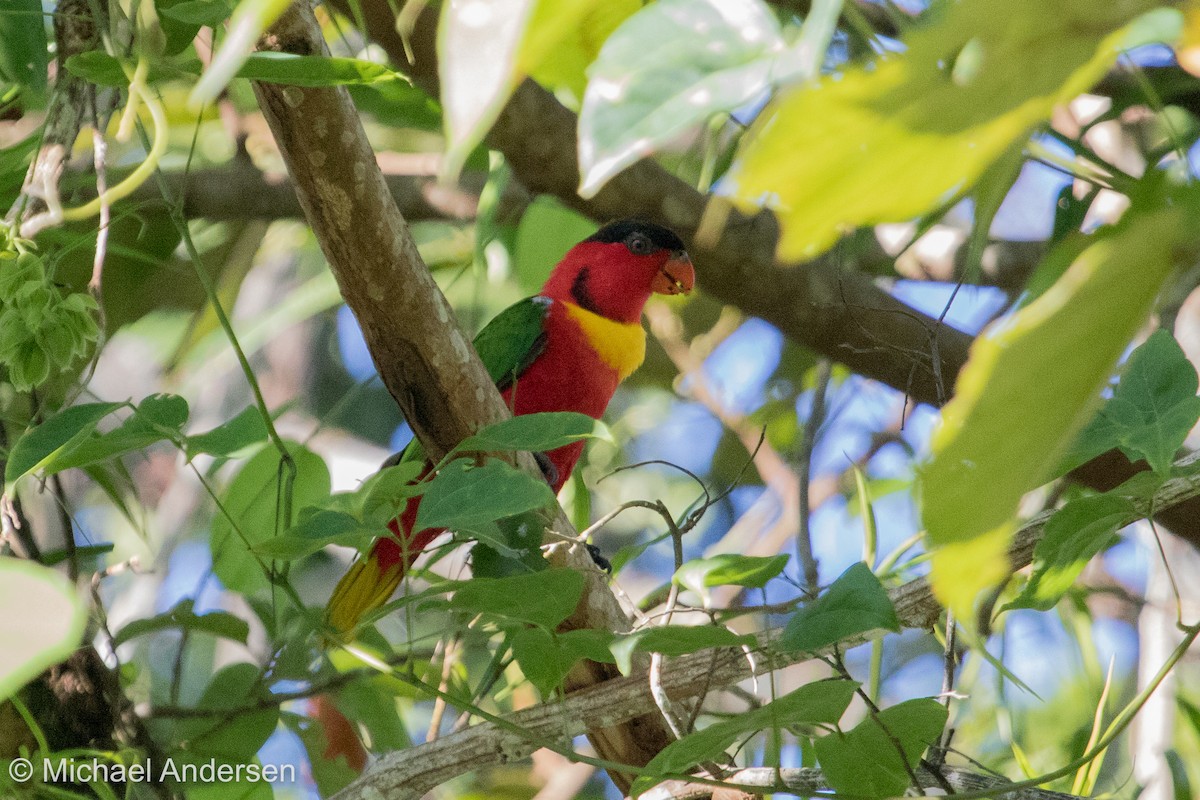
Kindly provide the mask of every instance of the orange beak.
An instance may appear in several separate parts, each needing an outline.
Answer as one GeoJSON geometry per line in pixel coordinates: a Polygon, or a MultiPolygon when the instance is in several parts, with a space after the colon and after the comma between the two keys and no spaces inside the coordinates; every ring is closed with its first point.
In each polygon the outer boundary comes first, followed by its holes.
{"type": "Polygon", "coordinates": [[[651,281],[651,288],[654,293],[672,295],[689,292],[693,289],[695,281],[695,274],[689,255],[684,251],[678,250],[672,252],[670,257],[651,281]]]}

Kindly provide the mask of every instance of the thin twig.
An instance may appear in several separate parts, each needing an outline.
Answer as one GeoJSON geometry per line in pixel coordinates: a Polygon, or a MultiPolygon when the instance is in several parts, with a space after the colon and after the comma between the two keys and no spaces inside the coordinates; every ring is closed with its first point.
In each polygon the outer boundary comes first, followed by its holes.
{"type": "Polygon", "coordinates": [[[797,539],[798,556],[802,566],[804,591],[809,598],[815,598],[819,592],[819,566],[813,554],[810,520],[809,493],[812,471],[813,454],[819,430],[824,421],[826,408],[826,391],[832,375],[831,363],[824,359],[817,365],[817,376],[809,417],[804,427],[798,462],[799,480],[799,521],[797,539]]]}

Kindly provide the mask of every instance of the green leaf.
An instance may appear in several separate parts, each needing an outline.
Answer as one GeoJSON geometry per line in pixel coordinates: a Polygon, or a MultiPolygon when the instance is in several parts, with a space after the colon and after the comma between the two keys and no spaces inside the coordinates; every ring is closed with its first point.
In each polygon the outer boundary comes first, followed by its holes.
{"type": "Polygon", "coordinates": [[[191,25],[203,27],[215,27],[226,20],[230,16],[232,9],[226,0],[186,0],[159,9],[160,15],[191,25]]]}
{"type": "Polygon", "coordinates": [[[1042,611],[1051,609],[1070,587],[1092,557],[1112,543],[1117,531],[1137,518],[1138,514],[1132,502],[1126,498],[1109,495],[1098,495],[1074,499],[1056,512],[1046,524],[1043,538],[1036,545],[1033,558],[1033,570],[1028,582],[1019,596],[1004,606],[1005,610],[1017,608],[1032,608],[1042,611]]]}
{"type": "Polygon", "coordinates": [[[1087,418],[1118,357],[1144,320],[1157,293],[1175,265],[1174,250],[1193,237],[1193,227],[1182,210],[1195,202],[1190,194],[1166,205],[1139,201],[1118,226],[1097,233],[1056,285],[1028,306],[990,326],[972,345],[969,360],[959,375],[953,399],[943,409],[942,424],[932,439],[933,460],[921,472],[923,518],[929,543],[934,548],[933,585],[940,599],[964,619],[970,619],[975,596],[1007,573],[1006,549],[1013,517],[1021,497],[1053,476],[1054,467],[1087,418]]]}
{"type": "Polygon", "coordinates": [[[370,735],[372,747],[376,752],[385,753],[412,747],[413,743],[405,728],[403,719],[397,711],[394,693],[388,689],[389,684],[383,680],[374,679],[355,681],[341,688],[337,696],[337,706],[346,716],[364,726],[370,735]]]}
{"type": "Polygon", "coordinates": [[[779,555],[768,557],[758,557],[733,554],[721,554],[687,562],[673,575],[673,581],[703,596],[707,596],[706,588],[723,585],[735,585],[753,588],[764,588],[768,581],[779,575],[788,563],[789,555],[779,555]]]}
{"type": "Polygon", "coordinates": [[[348,498],[351,507],[357,510],[360,519],[367,523],[384,525],[402,511],[408,499],[424,491],[426,485],[415,483],[426,469],[426,465],[420,461],[403,461],[396,465],[382,469],[371,476],[355,491],[348,498]]]}
{"type": "Polygon", "coordinates": [[[583,629],[555,634],[542,628],[524,628],[516,633],[512,642],[513,655],[525,676],[544,697],[548,697],[561,686],[563,680],[575,664],[585,658],[597,661],[611,662],[612,658],[607,649],[607,642],[611,641],[613,635],[607,631],[583,629]]]}
{"type": "Polygon", "coordinates": [[[607,427],[601,422],[587,415],[573,412],[544,412],[513,417],[490,425],[464,440],[455,448],[457,452],[488,452],[520,450],[538,452],[548,451],[586,438],[600,438],[613,442],[607,427]]]}
{"type": "Polygon", "coordinates": [[[490,459],[481,466],[474,466],[467,459],[458,459],[445,466],[429,484],[424,494],[417,516],[416,529],[443,528],[469,532],[496,520],[548,506],[554,501],[553,492],[545,482],[524,473],[502,461],[490,459]]]}
{"type": "Polygon", "coordinates": [[[0,81],[27,87],[33,95],[30,105],[37,108],[44,101],[47,88],[48,45],[43,17],[43,8],[40,0],[6,0],[4,12],[0,12],[0,81]]]}
{"type": "Polygon", "coordinates": [[[207,633],[246,644],[249,632],[249,626],[245,621],[234,615],[225,612],[215,611],[200,615],[194,613],[194,602],[190,599],[185,599],[168,612],[148,618],[135,620],[127,624],[118,631],[113,640],[114,648],[134,638],[162,630],[175,629],[207,633]]]}
{"type": "Polygon", "coordinates": [[[588,72],[589,79],[579,119],[580,196],[591,197],[614,175],[718,112],[733,110],[759,95],[776,81],[788,78],[786,63],[777,58],[786,51],[778,20],[761,0],[659,0],[630,17],[608,38],[588,72]]]}
{"type": "Polygon", "coordinates": [[[1057,472],[1064,473],[1117,445],[1134,461],[1145,458],[1155,472],[1165,475],[1188,433],[1200,417],[1200,397],[1196,397],[1198,382],[1196,371],[1174,338],[1162,329],[1156,331],[1130,355],[1112,397],[1076,439],[1057,472]]]}
{"type": "Polygon", "coordinates": [[[227,28],[227,32],[212,60],[189,97],[189,103],[196,108],[213,102],[250,56],[262,34],[290,5],[290,0],[239,0],[227,28]]]}
{"type": "Polygon", "coordinates": [[[1109,420],[1123,450],[1133,459],[1144,457],[1155,472],[1166,473],[1189,432],[1200,417],[1200,397],[1196,397],[1198,382],[1196,370],[1173,337],[1165,330],[1157,330],[1133,354],[1112,399],[1102,411],[1109,420]]]}
{"type": "Polygon", "coordinates": [[[908,770],[914,768],[925,749],[938,740],[947,720],[947,708],[932,698],[920,698],[903,702],[883,710],[875,717],[869,717],[848,733],[828,735],[815,740],[816,755],[827,779],[837,793],[862,797],[899,797],[911,783],[908,770]],[[895,742],[899,743],[903,753],[898,752],[895,742]]]}
{"type": "Polygon", "coordinates": [[[76,546],[71,552],[64,548],[42,552],[38,562],[44,566],[50,567],[64,562],[73,555],[81,564],[88,563],[85,559],[94,559],[98,562],[100,556],[112,552],[115,548],[114,543],[101,543],[96,545],[76,546]]]}
{"type": "Polygon", "coordinates": [[[335,544],[360,548],[365,548],[380,534],[381,529],[364,526],[352,516],[341,512],[322,509],[303,509],[299,523],[282,535],[264,540],[254,545],[253,550],[265,558],[283,560],[296,560],[312,554],[328,545],[335,544]]]}
{"type": "Polygon", "coordinates": [[[384,65],[354,58],[323,56],[304,56],[287,53],[259,52],[249,55],[237,72],[238,77],[273,83],[309,87],[316,87],[355,84],[370,84],[387,81],[407,82],[400,74],[384,65]]]}
{"type": "MultiPolygon", "coordinates": [[[[714,760],[724,760],[725,753],[736,741],[751,733],[773,727],[836,724],[848,706],[858,685],[852,681],[836,679],[809,683],[760,707],[715,724],[669,744],[649,762],[646,769],[660,775],[686,775],[698,763],[714,760]]],[[[631,793],[634,798],[662,779],[644,776],[636,779],[631,793]]]]}
{"type": "MultiPolygon", "coordinates": [[[[68,71],[77,76],[97,85],[123,88],[129,85],[129,77],[123,62],[103,51],[86,51],[69,57],[66,62],[68,71]]],[[[148,74],[148,79],[151,83],[180,78],[193,79],[200,72],[200,62],[194,59],[182,59],[169,61],[156,60],[151,64],[148,74]]]]}
{"type": "Polygon", "coordinates": [[[279,719],[279,706],[267,706],[260,711],[242,712],[245,708],[255,706],[259,700],[268,696],[257,667],[249,663],[235,663],[220,670],[213,677],[196,707],[205,710],[240,712],[184,721],[179,726],[179,738],[187,743],[186,749],[174,754],[178,758],[200,763],[213,758],[229,763],[248,763],[275,729],[279,719]]]}
{"type": "Polygon", "coordinates": [[[667,625],[648,628],[621,636],[614,640],[610,648],[617,665],[623,674],[630,675],[633,652],[656,652],[668,656],[678,656],[716,647],[738,647],[755,644],[756,640],[752,635],[739,635],[726,628],[712,625],[694,626],[667,625]]]}
{"type": "Polygon", "coordinates": [[[188,417],[188,405],[184,399],[175,395],[157,394],[146,397],[120,426],[104,434],[79,440],[70,446],[61,449],[43,463],[42,468],[49,474],[72,468],[83,467],[131,453],[163,440],[181,438],[180,429],[188,417]]]}
{"type": "Polygon", "coordinates": [[[798,610],[788,622],[778,644],[783,651],[815,651],[855,634],[878,629],[899,632],[900,624],[894,608],[886,592],[873,572],[861,562],[851,566],[816,600],[798,610]]]}
{"type": "MultiPolygon", "coordinates": [[[[742,204],[753,208],[765,201],[782,216],[781,258],[811,258],[833,245],[846,229],[919,217],[975,183],[985,170],[1050,116],[1051,111],[1089,89],[1144,32],[1121,29],[1156,4],[1145,0],[1099,7],[1088,0],[1065,0],[1051,5],[1035,0],[1021,0],[1000,4],[985,0],[966,0],[950,4],[905,39],[905,50],[786,92],[762,113],[745,139],[729,178],[742,204]],[[965,49],[983,65],[974,70],[953,69],[965,49]]],[[[1158,9],[1159,20],[1164,12],[1179,21],[1178,11],[1158,9]]]]}
{"type": "Polygon", "coordinates": [[[502,578],[476,578],[456,590],[450,601],[450,607],[455,610],[480,613],[552,629],[574,612],[583,591],[584,576],[570,569],[550,569],[535,573],[502,578]]]}
{"type": "Polygon", "coordinates": [[[57,454],[88,437],[102,418],[126,404],[120,403],[90,403],[70,407],[59,412],[39,425],[26,431],[12,447],[5,470],[6,492],[10,493],[16,481],[25,475],[40,469],[57,454]]]}
{"type": "Polygon", "coordinates": [[[537,292],[546,280],[556,264],[573,245],[595,233],[597,228],[594,222],[547,195],[538,195],[522,215],[517,229],[513,270],[523,290],[527,293],[537,292]]]}
{"type": "Polygon", "coordinates": [[[81,645],[87,614],[85,607],[75,589],[65,577],[46,567],[10,558],[0,557],[0,640],[6,644],[0,650],[0,701],[5,700],[48,667],[63,660],[81,645]]]}
{"type": "MultiPolygon", "coordinates": [[[[441,109],[437,102],[420,89],[402,80],[375,81],[368,84],[348,84],[347,89],[360,112],[370,115],[381,124],[396,128],[413,128],[433,132],[440,132],[443,124],[441,109]]],[[[427,255],[426,260],[432,261],[427,255]]]]}
{"type": "MultiPolygon", "coordinates": [[[[248,595],[266,588],[268,581],[259,557],[251,550],[257,545],[274,537],[286,523],[277,517],[281,506],[279,492],[282,486],[282,468],[279,451],[269,446],[247,461],[221,493],[220,498],[225,513],[219,513],[213,522],[210,538],[214,572],[227,588],[248,595]]],[[[292,497],[292,508],[316,505],[329,497],[330,479],[327,467],[322,459],[302,445],[289,441],[286,446],[297,468],[292,497]]]]}
{"type": "Polygon", "coordinates": [[[187,437],[185,447],[189,461],[202,453],[222,457],[230,457],[250,447],[266,440],[268,435],[266,424],[259,408],[251,405],[226,422],[204,433],[187,437]]]}
{"type": "Polygon", "coordinates": [[[595,60],[603,43],[622,22],[644,6],[643,0],[574,0],[566,4],[560,0],[536,0],[518,55],[519,74],[530,76],[562,98],[569,92],[570,98],[563,101],[570,107],[582,97],[587,84],[586,69],[595,60]]]}
{"type": "Polygon", "coordinates": [[[471,2],[467,0],[450,0],[443,3],[439,30],[438,63],[447,145],[443,174],[448,177],[457,175],[468,156],[490,128],[517,83],[516,56],[534,0],[494,0],[488,3],[471,2]]]}

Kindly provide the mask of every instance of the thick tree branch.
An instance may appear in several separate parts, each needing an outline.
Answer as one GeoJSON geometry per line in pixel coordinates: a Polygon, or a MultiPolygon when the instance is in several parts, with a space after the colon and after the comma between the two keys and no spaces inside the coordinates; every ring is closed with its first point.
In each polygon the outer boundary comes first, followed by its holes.
{"type": "MultiPolygon", "coordinates": [[[[971,336],[938,322],[891,297],[865,274],[843,270],[838,250],[807,263],[787,264],[774,260],[779,224],[766,210],[751,218],[732,212],[716,240],[699,234],[708,198],[650,160],[642,160],[617,176],[590,201],[578,197],[577,117],[536,83],[526,80],[517,87],[489,135],[488,144],[504,153],[516,176],[532,192],[549,194],[599,221],[636,214],[675,228],[690,246],[701,288],[711,296],[776,325],[787,337],[848,366],[854,372],[890,385],[918,401],[939,404],[948,398],[969,351],[971,336]]],[[[351,18],[364,21],[369,36],[427,92],[437,96],[436,8],[421,13],[407,42],[396,31],[394,7],[386,0],[361,0],[351,18]]],[[[1073,471],[1071,478],[1101,491],[1118,485],[1143,469],[1114,450],[1073,471]]],[[[1200,548],[1200,499],[1155,516],[1166,527],[1200,548]]],[[[344,12],[346,0],[331,0],[344,12]]]]}
{"type": "MultiPolygon", "coordinates": [[[[336,800],[371,800],[379,792],[394,800],[416,799],[452,777],[527,756],[548,741],[566,746],[573,737],[597,726],[617,726],[643,712],[653,701],[647,675],[639,673],[571,693],[558,703],[544,704],[509,715],[507,727],[485,722],[433,742],[387,755],[336,796],[336,800]]],[[[748,660],[740,650],[726,649],[695,653],[669,661],[662,672],[662,687],[672,700],[685,700],[810,657],[805,653],[774,653],[771,659],[748,660]]],[[[942,610],[923,576],[888,591],[903,628],[929,630],[937,622],[942,610]]],[[[1200,473],[1168,480],[1149,502],[1135,502],[1136,510],[1123,524],[1129,524],[1155,510],[1177,507],[1200,496],[1200,473]]],[[[1016,533],[1009,555],[1013,572],[1030,565],[1035,548],[1053,511],[1046,511],[1026,522],[1016,533]]],[[[844,638],[835,647],[841,652],[888,633],[880,629],[844,638]]],[[[758,634],[759,648],[771,647],[779,631],[769,631],[758,634]]],[[[1200,456],[1193,456],[1176,463],[1177,468],[1195,467],[1200,456]]]]}
{"type": "MultiPolygon", "coordinates": [[[[346,301],[357,317],[381,378],[430,454],[436,459],[483,424],[502,419],[507,412],[486,371],[456,323],[453,311],[427,271],[379,168],[347,91],[339,88],[303,88],[255,82],[254,90],[295,183],[296,193],[346,301]]],[[[262,40],[263,49],[306,55],[326,54],[308,3],[294,3],[262,40]]]]}

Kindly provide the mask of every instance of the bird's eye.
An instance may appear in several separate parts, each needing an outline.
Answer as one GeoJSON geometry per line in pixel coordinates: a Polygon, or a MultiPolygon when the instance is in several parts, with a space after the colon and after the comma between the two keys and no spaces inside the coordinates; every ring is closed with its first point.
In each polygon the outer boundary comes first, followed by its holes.
{"type": "Polygon", "coordinates": [[[631,253],[639,255],[649,254],[653,250],[653,246],[649,239],[643,235],[639,234],[633,234],[627,241],[627,247],[631,253]]]}

